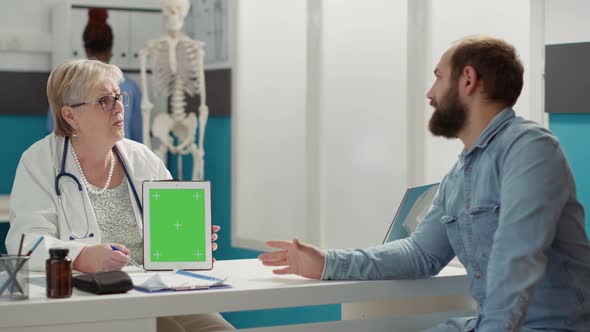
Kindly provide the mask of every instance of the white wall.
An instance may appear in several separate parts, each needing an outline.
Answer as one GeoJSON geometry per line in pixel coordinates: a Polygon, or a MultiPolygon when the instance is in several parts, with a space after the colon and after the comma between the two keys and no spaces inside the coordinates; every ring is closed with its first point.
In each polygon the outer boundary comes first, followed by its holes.
{"type": "Polygon", "coordinates": [[[235,60],[232,133],[232,245],[261,248],[263,240],[295,236],[305,239],[306,203],[305,145],[306,127],[305,107],[306,97],[306,18],[307,8],[305,0],[278,1],[274,0],[261,0],[257,1],[236,2],[236,41],[238,50],[235,60]]]}
{"type": "Polygon", "coordinates": [[[545,0],[546,8],[545,23],[545,28],[546,44],[562,44],[569,43],[586,42],[590,41],[590,1],[584,0],[545,0]]]}
{"type": "Polygon", "coordinates": [[[233,131],[232,240],[234,245],[262,249],[267,239],[296,237],[323,246],[366,246],[380,243],[394,214],[407,182],[406,64],[407,12],[406,1],[371,0],[281,1],[238,2],[237,43],[233,131]]]}
{"type": "Polygon", "coordinates": [[[264,239],[297,237],[324,246],[364,246],[380,243],[407,184],[406,50],[407,30],[407,1],[374,0],[369,3],[339,0],[322,2],[320,7],[305,1],[279,2],[275,1],[241,2],[237,5],[237,45],[235,83],[233,143],[232,240],[234,245],[262,249],[264,239]],[[320,27],[315,31],[319,47],[310,50],[307,37],[314,21],[308,21],[308,15],[317,15],[320,27]],[[309,112],[308,96],[311,85],[316,92],[317,112],[309,112]],[[308,60],[319,63],[319,67],[311,67],[308,60]],[[310,68],[319,68],[319,72],[308,71],[310,68]]]}
{"type": "Polygon", "coordinates": [[[322,62],[320,128],[320,192],[322,232],[321,244],[330,247],[351,247],[375,245],[381,242],[407,184],[407,97],[406,80],[407,2],[386,0],[357,1],[353,0],[325,0],[323,4],[322,62]]]}

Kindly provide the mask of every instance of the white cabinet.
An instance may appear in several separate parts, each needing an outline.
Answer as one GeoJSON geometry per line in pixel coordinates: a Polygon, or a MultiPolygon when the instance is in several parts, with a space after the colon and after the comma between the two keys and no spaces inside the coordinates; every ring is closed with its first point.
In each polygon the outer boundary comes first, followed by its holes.
{"type": "Polygon", "coordinates": [[[82,36],[83,32],[88,21],[87,10],[79,9],[73,9],[70,17],[70,21],[71,27],[69,32],[70,40],[70,57],[78,59],[81,58],[85,58],[85,54],[83,45],[82,36]]]}
{"type": "Polygon", "coordinates": [[[134,12],[129,15],[128,25],[129,31],[129,44],[128,66],[135,69],[139,69],[139,50],[146,46],[148,40],[163,36],[165,34],[163,17],[161,13],[143,12],[134,12]]]}
{"type": "Polygon", "coordinates": [[[108,12],[107,22],[113,31],[113,56],[110,62],[125,70],[139,70],[139,50],[145,46],[147,41],[161,36],[164,32],[160,3],[156,1],[99,1],[83,0],[81,1],[64,1],[57,4],[52,11],[52,32],[53,36],[52,55],[52,66],[54,67],[68,59],[77,58],[86,58],[82,38],[83,32],[88,22],[88,9],[94,7],[106,8],[108,12]]]}
{"type": "MultiPolygon", "coordinates": [[[[130,50],[129,21],[129,17],[134,13],[129,11],[109,10],[109,17],[107,21],[111,27],[113,34],[113,47],[112,52],[113,56],[111,60],[111,63],[120,67],[121,68],[129,68],[129,64],[128,62],[130,50]]],[[[150,25],[148,20],[146,26],[150,25]]],[[[157,16],[158,14],[153,15],[157,16]]]]}

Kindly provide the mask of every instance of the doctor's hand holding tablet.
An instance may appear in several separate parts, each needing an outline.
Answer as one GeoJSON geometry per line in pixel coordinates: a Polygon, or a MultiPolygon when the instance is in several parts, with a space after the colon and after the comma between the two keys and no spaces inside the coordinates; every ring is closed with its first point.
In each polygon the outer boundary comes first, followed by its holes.
{"type": "Polygon", "coordinates": [[[75,269],[79,271],[94,272],[109,270],[118,270],[129,264],[133,265],[143,270],[153,270],[212,269],[213,263],[212,251],[217,250],[217,244],[213,242],[218,238],[217,232],[221,229],[216,225],[211,225],[210,183],[195,181],[182,182],[176,181],[146,181],[142,184],[143,217],[143,258],[135,257],[143,261],[143,267],[133,259],[131,251],[123,244],[113,243],[106,243],[85,247],[80,253],[75,262],[75,269]]]}

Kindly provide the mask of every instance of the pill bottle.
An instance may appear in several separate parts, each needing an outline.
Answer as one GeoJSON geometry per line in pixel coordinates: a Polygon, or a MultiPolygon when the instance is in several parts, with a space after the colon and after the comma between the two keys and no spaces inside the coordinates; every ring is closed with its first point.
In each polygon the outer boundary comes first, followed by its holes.
{"type": "Polygon", "coordinates": [[[63,248],[53,248],[49,250],[50,258],[46,260],[46,296],[49,298],[66,298],[72,296],[72,263],[70,258],[68,257],[69,249],[63,248]]]}

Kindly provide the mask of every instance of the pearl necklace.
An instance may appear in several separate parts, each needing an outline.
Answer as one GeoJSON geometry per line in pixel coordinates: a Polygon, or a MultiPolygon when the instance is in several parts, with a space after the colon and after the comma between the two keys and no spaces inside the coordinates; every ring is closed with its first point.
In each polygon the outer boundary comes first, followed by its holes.
{"type": "Polygon", "coordinates": [[[99,195],[105,192],[108,188],[114,171],[115,161],[114,156],[112,150],[110,152],[110,167],[108,176],[104,187],[99,190],[95,190],[92,185],[90,185],[84,173],[73,145],[72,146],[72,150],[74,159],[80,174],[85,187],[87,190],[89,192],[96,195],[99,195]]]}

